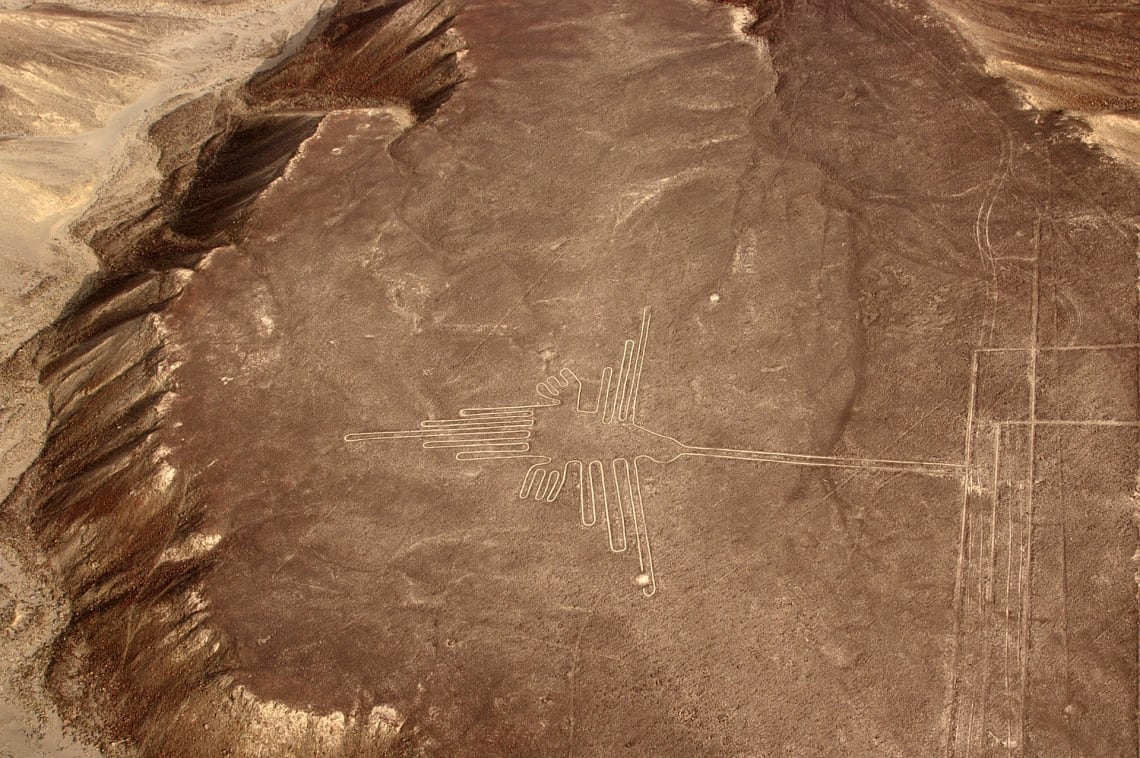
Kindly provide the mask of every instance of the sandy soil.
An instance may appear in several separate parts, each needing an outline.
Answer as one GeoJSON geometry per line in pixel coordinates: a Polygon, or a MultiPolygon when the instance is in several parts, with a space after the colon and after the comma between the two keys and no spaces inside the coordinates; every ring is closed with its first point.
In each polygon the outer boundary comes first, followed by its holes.
{"type": "MultiPolygon", "coordinates": [[[[33,7],[24,2],[5,2],[0,13],[0,33],[7,42],[0,53],[0,199],[0,228],[0,355],[6,356],[56,318],[97,269],[98,261],[87,245],[86,228],[103,226],[111,219],[136,213],[155,197],[161,176],[156,167],[157,150],[147,142],[146,129],[182,100],[241,81],[311,22],[320,2],[199,4],[173,3],[87,2],[33,7]]],[[[3,705],[0,750],[13,755],[89,755],[60,734],[59,722],[40,687],[47,648],[68,621],[68,604],[55,588],[51,572],[16,534],[4,537],[3,580],[13,617],[2,665],[3,705]]],[[[0,490],[6,495],[41,448],[48,418],[47,399],[26,359],[9,360],[0,379],[0,490]]]]}
{"type": "Polygon", "coordinates": [[[1102,147],[1121,160],[1140,169],[1140,78],[1137,74],[1140,46],[1135,30],[1140,26],[1140,9],[1133,3],[1092,4],[1079,2],[1041,4],[977,2],[973,0],[939,0],[934,3],[987,57],[987,70],[1016,84],[1030,106],[1040,110],[1064,110],[1081,118],[1089,125],[1088,142],[1102,147]]]}
{"type": "MultiPolygon", "coordinates": [[[[139,9],[88,3],[82,13],[15,10],[0,18],[30,40],[12,49],[5,161],[13,204],[43,211],[12,219],[10,267],[27,273],[11,294],[9,351],[49,321],[92,269],[86,234],[118,276],[5,366],[6,488],[49,441],[8,504],[5,562],[13,643],[2,659],[13,704],[4,714],[11,753],[87,750],[67,742],[38,684],[45,671],[68,720],[98,731],[104,749],[157,755],[231,749],[240,754],[470,754],[809,755],[1121,755],[1137,750],[1133,493],[1137,461],[1136,178],[1083,143],[1088,135],[1063,113],[1027,110],[940,15],[921,3],[763,5],[755,19],[713,4],[584,2],[551,7],[470,1],[455,22],[416,5],[384,22],[379,44],[334,24],[289,67],[245,91],[246,112],[215,98],[194,101],[149,144],[143,130],[180,103],[240,79],[312,16],[315,4],[292,4],[278,17],[253,4],[139,9]],[[467,82],[453,92],[432,58],[451,60],[461,35],[467,82]],[[164,183],[210,130],[224,129],[196,170],[164,183]],[[341,45],[369,70],[339,69],[341,45]]],[[[1131,93],[1116,74],[1055,83],[1064,39],[1015,58],[1050,102],[1127,133],[1131,93]]],[[[941,5],[1001,72],[1008,32],[990,5],[941,5]]]]}

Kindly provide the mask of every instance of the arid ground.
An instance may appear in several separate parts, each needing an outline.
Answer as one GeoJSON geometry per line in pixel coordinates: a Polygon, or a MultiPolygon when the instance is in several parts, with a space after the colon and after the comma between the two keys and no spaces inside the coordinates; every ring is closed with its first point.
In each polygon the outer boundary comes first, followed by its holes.
{"type": "Polygon", "coordinates": [[[11,57],[9,137],[11,270],[24,272],[7,309],[3,554],[11,648],[3,655],[11,754],[238,756],[1125,756],[1139,751],[1135,487],[1140,423],[1138,307],[1140,15],[1135,6],[855,0],[724,4],[692,0],[533,2],[343,2],[182,7],[38,6],[0,11],[0,23],[36,31],[11,57]],[[84,48],[66,35],[75,25],[104,34],[84,48]]]}

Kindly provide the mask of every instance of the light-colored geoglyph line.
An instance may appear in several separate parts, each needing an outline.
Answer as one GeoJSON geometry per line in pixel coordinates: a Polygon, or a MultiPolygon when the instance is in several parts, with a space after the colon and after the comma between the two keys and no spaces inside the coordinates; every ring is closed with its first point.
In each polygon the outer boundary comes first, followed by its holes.
{"type": "Polygon", "coordinates": [[[991,658],[993,647],[988,633],[992,626],[994,603],[993,587],[996,569],[996,555],[997,545],[996,540],[999,493],[1000,443],[1000,427],[993,423],[991,430],[993,437],[993,447],[990,520],[989,529],[989,556],[986,572],[985,594],[981,599],[984,610],[982,621],[982,627],[986,634],[984,639],[985,649],[983,659],[983,673],[981,707],[980,740],[988,733],[986,716],[988,712],[991,668],[991,658]]]}
{"type": "Polygon", "coordinates": [[[1026,718],[1029,700],[1029,668],[1030,624],[1032,617],[1032,587],[1034,516],[1034,492],[1036,472],[1036,443],[1038,362],[1039,350],[1038,323],[1039,317],[1040,257],[1039,253],[1040,233],[1040,217],[1034,237],[1036,253],[1032,269],[1030,308],[1029,362],[1027,373],[1029,390],[1028,456],[1026,478],[1026,503],[1024,527],[1025,545],[1025,565],[1022,601],[1023,606],[1021,620],[1022,652],[1019,745],[1024,752],[1026,743],[1026,718]]]}
{"type": "MultiPolygon", "coordinates": [[[[578,489],[579,522],[584,527],[594,526],[598,520],[599,505],[605,525],[608,547],[612,553],[621,554],[628,552],[631,530],[636,548],[640,573],[638,579],[643,596],[652,597],[657,588],[651,545],[645,517],[638,459],[646,456],[634,456],[632,466],[627,458],[617,457],[609,461],[608,471],[603,460],[595,459],[587,463],[577,459],[567,460],[561,468],[545,469],[552,460],[544,455],[527,470],[519,494],[520,499],[532,498],[553,503],[567,485],[578,489]]],[[[564,368],[565,386],[574,383],[577,387],[575,412],[597,417],[603,425],[636,425],[634,421],[650,321],[650,311],[643,309],[638,340],[625,340],[615,383],[613,366],[602,368],[597,397],[592,408],[583,407],[582,384],[572,372],[564,368]]]]}
{"type": "Polygon", "coordinates": [[[533,404],[463,408],[455,418],[425,420],[415,429],[345,434],[345,442],[419,440],[423,449],[454,449],[456,461],[530,460],[518,492],[519,499],[554,503],[566,489],[577,490],[579,523],[589,528],[604,520],[609,550],[616,554],[628,553],[631,542],[636,548],[639,569],[638,582],[645,597],[654,595],[657,587],[649,530],[644,508],[640,466],[645,460],[664,465],[686,458],[706,458],[809,467],[835,468],[902,474],[963,477],[967,465],[948,462],[860,458],[758,450],[693,446],[643,426],[638,422],[639,399],[651,322],[650,308],[644,308],[637,339],[624,339],[620,361],[603,367],[599,376],[597,394],[590,408],[584,402],[584,385],[569,367],[535,385],[539,401],[533,404]],[[542,411],[562,406],[569,391],[575,395],[574,411],[606,427],[623,427],[647,434],[674,451],[657,457],[636,450],[624,451],[607,460],[572,458],[552,467],[553,457],[532,450],[542,411]]]}
{"type": "Polygon", "coordinates": [[[963,463],[964,468],[961,480],[961,513],[959,525],[959,545],[953,601],[953,639],[951,655],[950,675],[945,706],[945,715],[947,726],[943,751],[946,758],[953,758],[958,737],[958,712],[960,695],[963,607],[963,597],[969,517],[970,470],[972,450],[972,442],[977,389],[978,352],[974,351],[971,357],[965,431],[963,463]]]}
{"type": "MultiPolygon", "coordinates": [[[[1013,556],[1013,504],[1011,499],[1007,498],[1007,542],[1006,546],[1007,560],[1005,594],[1004,598],[1005,608],[1003,629],[1004,633],[1003,662],[1004,685],[1007,705],[1006,732],[1006,743],[1009,754],[1012,755],[1013,745],[1012,716],[1014,711],[1013,694],[1011,684],[1009,656],[1011,637],[1010,633],[1013,556]]],[[[999,452],[995,464],[995,470],[1000,472],[1000,449],[1002,429],[998,424],[995,437],[999,452]]],[[[995,488],[994,499],[1000,499],[1000,490],[995,488]]]]}
{"type": "MultiPolygon", "coordinates": [[[[1140,419],[1052,419],[1039,416],[1039,361],[1041,354],[1083,351],[1139,350],[1140,343],[1131,342],[1050,346],[1040,344],[1041,271],[1039,218],[1034,231],[1029,304],[1029,327],[1025,347],[978,347],[972,354],[966,436],[966,474],[963,478],[963,506],[958,576],[955,592],[955,642],[948,699],[950,703],[946,755],[962,755],[962,742],[956,713],[961,685],[968,680],[976,688],[978,678],[961,669],[965,665],[976,665],[977,658],[962,657],[958,651],[971,633],[983,647],[980,692],[971,692],[966,721],[965,755],[970,755],[974,740],[996,735],[986,729],[986,712],[989,699],[990,661],[998,525],[997,516],[1005,497],[1005,578],[1004,607],[1001,611],[1000,653],[1005,705],[1005,739],[1000,741],[1011,756],[1030,752],[1032,700],[1030,660],[1033,630],[1035,529],[1046,522],[1038,523],[1035,500],[1037,479],[1037,431],[1039,427],[1095,429],[1140,429],[1140,419]],[[970,449],[974,436],[978,354],[1001,353],[1025,353],[1028,412],[1025,419],[990,419],[993,436],[993,465],[989,510],[990,548],[987,556],[980,541],[984,527],[970,510],[969,496],[973,489],[969,469],[973,464],[970,449]],[[984,597],[979,593],[979,609],[984,615],[978,631],[968,631],[962,623],[970,601],[964,594],[963,581],[975,568],[961,564],[985,559],[991,564],[984,597]],[[1002,449],[1013,436],[1004,434],[1015,429],[1024,430],[1024,447],[1014,471],[1002,472],[1002,449]],[[975,706],[980,713],[978,730],[974,730],[975,706]],[[974,536],[980,540],[975,551],[974,536]]],[[[1062,497],[1060,520],[1054,524],[1061,529],[1061,595],[1064,701],[1070,700],[1071,677],[1069,653],[1067,574],[1068,566],[1065,502],[1062,497]]],[[[1070,753],[1072,749],[1071,724],[1066,723],[1070,753]]],[[[985,567],[978,565],[979,579],[985,567]]]]}
{"type": "MultiPolygon", "coordinates": [[[[973,688],[961,703],[963,717],[956,724],[952,754],[970,757],[987,736],[998,739],[989,723],[991,704],[999,702],[990,680],[999,675],[1003,703],[1004,739],[998,740],[1009,755],[1024,755],[1031,735],[1031,724],[1026,723],[1029,701],[1022,684],[1029,676],[1032,621],[1027,605],[1030,554],[1028,460],[1019,474],[1003,472],[1003,448],[1008,444],[1007,431],[1022,430],[1027,445],[1030,428],[1045,426],[1103,428],[1137,428],[1140,422],[1129,420],[1053,420],[1037,418],[1033,423],[1027,419],[989,420],[993,447],[989,489],[988,536],[980,511],[969,510],[965,560],[969,586],[973,588],[990,566],[984,592],[971,590],[963,599],[963,619],[971,618],[975,609],[982,615],[977,629],[962,623],[964,660],[981,664],[981,672],[958,671],[959,685],[973,688]],[[1003,603],[996,590],[998,514],[1005,499],[1003,527],[1005,587],[1003,603]],[[1000,670],[991,671],[994,652],[1000,662],[1000,670]],[[982,548],[985,535],[989,540],[989,550],[982,548]],[[1014,547],[1018,548],[1015,568],[1014,547]]],[[[1067,652],[1061,663],[1066,687],[1071,687],[1071,660],[1068,656],[1067,537],[1062,503],[1062,519],[1047,524],[1034,517],[1033,527],[1056,525],[1061,531],[1061,564],[1062,646],[1067,652]]]]}
{"type": "Polygon", "coordinates": [[[1140,428],[1140,421],[1128,420],[1106,419],[1072,420],[1052,419],[1037,419],[1033,420],[1002,420],[1002,425],[1035,427],[1044,426],[1104,427],[1140,428]]]}
{"type": "Polygon", "coordinates": [[[644,308],[639,336],[637,354],[634,369],[634,377],[631,386],[631,397],[629,403],[629,418],[632,423],[636,424],[637,399],[640,388],[641,377],[644,365],[644,360],[651,318],[650,309],[644,308]]]}
{"type": "Polygon", "coordinates": [[[679,457],[689,456],[775,463],[800,466],[840,468],[922,474],[933,476],[949,476],[960,477],[965,468],[962,464],[924,461],[852,458],[784,453],[780,452],[691,447],[686,445],[686,449],[679,457]]]}
{"type": "MultiPolygon", "coordinates": [[[[1048,352],[1095,351],[1102,351],[1136,349],[1140,349],[1140,343],[1109,343],[1103,344],[1068,345],[1044,346],[1038,347],[1037,352],[1041,353],[1048,352]]],[[[978,348],[973,352],[982,353],[1030,352],[1030,348],[1019,346],[1011,346],[1009,347],[990,347],[978,348]]]]}

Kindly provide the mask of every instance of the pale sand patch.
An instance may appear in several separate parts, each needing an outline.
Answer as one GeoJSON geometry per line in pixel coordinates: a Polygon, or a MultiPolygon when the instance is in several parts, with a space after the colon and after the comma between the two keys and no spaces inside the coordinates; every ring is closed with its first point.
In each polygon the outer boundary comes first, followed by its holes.
{"type": "MultiPolygon", "coordinates": [[[[70,3],[89,15],[41,14],[21,0],[1,0],[0,37],[24,42],[24,59],[0,69],[0,87],[10,93],[0,133],[0,358],[9,358],[19,346],[54,319],[99,265],[91,249],[71,231],[84,217],[127,218],[153,202],[161,177],[155,166],[159,153],[146,141],[149,128],[170,110],[198,95],[242,82],[269,57],[290,53],[294,40],[314,19],[324,0],[254,1],[223,4],[111,1],[70,3]]],[[[68,620],[67,605],[53,590],[53,576],[45,566],[31,566],[18,547],[22,535],[5,535],[0,552],[0,599],[3,603],[5,644],[0,645],[0,755],[80,757],[100,754],[66,734],[42,685],[48,647],[68,620]]],[[[26,360],[9,359],[0,374],[0,493],[5,497],[41,447],[47,419],[46,398],[26,360]]],[[[217,540],[203,534],[200,539],[175,550],[190,553],[211,549],[217,540]]]]}
{"type": "MultiPolygon", "coordinates": [[[[1068,75],[1045,70],[1013,60],[994,38],[995,31],[956,8],[950,0],[936,0],[933,4],[940,12],[984,58],[986,73],[1009,82],[1027,108],[1042,111],[1063,110],[1083,121],[1089,128],[1079,136],[1085,143],[1102,149],[1118,161],[1134,170],[1140,170],[1140,119],[1134,115],[1125,115],[1075,108],[1050,94],[1050,90],[1075,93],[1092,97],[1102,96],[1109,99],[1115,94],[1110,81],[1098,78],[1095,67],[1082,71],[1079,65],[1082,48],[1071,51],[1074,74],[1068,75]]],[[[1107,12],[1113,4],[1105,4],[1099,11],[1107,12]]],[[[1119,3],[1120,11],[1127,7],[1127,3],[1119,3]]],[[[1017,3],[1007,3],[1013,9],[1017,3]]]]}

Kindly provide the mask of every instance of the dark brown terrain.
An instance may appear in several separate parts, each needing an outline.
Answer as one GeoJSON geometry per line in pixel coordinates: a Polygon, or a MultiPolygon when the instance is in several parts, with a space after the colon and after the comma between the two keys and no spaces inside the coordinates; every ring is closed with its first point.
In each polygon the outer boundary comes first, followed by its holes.
{"type": "Polygon", "coordinates": [[[1135,40],[1107,22],[1054,19],[1083,44],[1116,45],[1090,58],[1049,37],[1045,10],[1023,16],[991,4],[943,5],[954,20],[922,2],[787,2],[742,11],[700,2],[373,3],[343,2],[250,82],[186,102],[151,129],[165,181],[155,206],[91,233],[105,273],[61,318],[18,353],[51,392],[48,443],[6,504],[11,525],[27,524],[57,572],[74,615],[53,650],[49,681],[65,716],[100,740],[148,755],[1124,756],[1138,752],[1135,474],[1138,447],[1137,174],[1088,144],[1087,126],[1061,109],[1135,116],[1135,40]],[[1015,52],[1053,86],[1065,65],[1081,71],[1052,110],[1032,110],[960,36],[964,18],[1008,52],[1020,28],[1034,31],[1015,52]]]}

